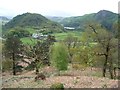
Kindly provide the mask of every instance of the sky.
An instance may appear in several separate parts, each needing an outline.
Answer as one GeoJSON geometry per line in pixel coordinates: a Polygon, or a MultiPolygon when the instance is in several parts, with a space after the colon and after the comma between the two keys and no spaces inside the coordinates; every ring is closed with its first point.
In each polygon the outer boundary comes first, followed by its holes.
{"type": "Polygon", "coordinates": [[[45,16],[59,16],[63,17],[76,16],[81,16],[85,14],[94,13],[96,13],[101,10],[107,10],[111,11],[115,13],[118,13],[118,4],[119,0],[0,0],[0,16],[11,16],[13,17],[19,14],[22,14],[28,12],[33,13],[37,13],[41,14],[45,16]]]}

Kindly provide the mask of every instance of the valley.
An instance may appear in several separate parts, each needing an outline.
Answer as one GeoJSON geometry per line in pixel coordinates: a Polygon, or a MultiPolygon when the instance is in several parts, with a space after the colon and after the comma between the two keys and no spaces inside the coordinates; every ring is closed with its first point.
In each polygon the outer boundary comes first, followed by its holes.
{"type": "Polygon", "coordinates": [[[118,88],[118,83],[120,79],[119,73],[118,58],[118,37],[119,39],[117,28],[118,24],[117,22],[118,18],[118,14],[105,10],[100,10],[99,12],[95,13],[86,14],[82,16],[64,17],[60,17],[44,16],[40,14],[34,13],[25,13],[18,15],[14,17],[10,20],[4,17],[2,20],[0,33],[2,33],[0,46],[2,54],[2,88],[53,88],[51,89],[62,88],[118,88]]]}

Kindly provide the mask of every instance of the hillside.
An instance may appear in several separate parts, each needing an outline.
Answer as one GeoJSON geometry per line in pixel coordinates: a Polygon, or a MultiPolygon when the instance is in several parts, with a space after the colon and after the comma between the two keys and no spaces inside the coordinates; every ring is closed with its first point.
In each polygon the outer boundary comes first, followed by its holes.
{"type": "Polygon", "coordinates": [[[9,21],[11,19],[8,19],[8,18],[4,16],[0,16],[0,20],[4,20],[9,21]]]}
{"type": "Polygon", "coordinates": [[[112,29],[113,24],[118,20],[118,15],[115,13],[109,11],[103,10],[99,11],[96,15],[95,13],[95,20],[102,24],[102,25],[108,29],[112,29]]]}
{"type": "MultiPolygon", "coordinates": [[[[30,13],[25,13],[21,15],[18,15],[12,19],[1,28],[4,32],[1,38],[2,42],[0,45],[2,53],[2,64],[1,68],[2,70],[1,74],[2,76],[1,80],[2,88],[9,90],[13,88],[43,88],[47,88],[51,90],[55,90],[57,89],[61,90],[78,88],[117,88],[119,87],[118,83],[120,80],[119,72],[120,68],[118,65],[118,42],[119,37],[117,31],[112,33],[103,28],[112,29],[113,26],[117,24],[117,14],[113,13],[109,11],[102,10],[97,13],[87,14],[83,16],[73,17],[68,18],[56,17],[48,17],[48,19],[40,14],[30,13]],[[86,28],[86,25],[93,24],[93,27],[91,26],[92,29],[86,28]],[[102,24],[104,27],[97,25],[96,26],[97,22],[102,24]]],[[[115,28],[114,30],[117,30],[117,26],[115,28]]]]}
{"type": "Polygon", "coordinates": [[[87,14],[83,16],[72,17],[64,18],[60,23],[64,25],[66,27],[71,27],[78,28],[82,27],[85,23],[89,21],[93,21],[94,20],[93,16],[94,18],[94,14],[87,14]]]}
{"type": "Polygon", "coordinates": [[[31,13],[25,13],[21,15],[18,15],[11,20],[6,24],[4,25],[3,30],[9,30],[16,27],[20,27],[25,29],[26,28],[31,28],[35,30],[39,30],[43,32],[61,32],[63,29],[63,27],[59,24],[55,22],[51,21],[43,16],[39,14],[31,13]]]}
{"type": "Polygon", "coordinates": [[[112,80],[108,78],[101,77],[100,69],[96,68],[98,69],[94,68],[93,70],[90,70],[90,68],[86,68],[85,70],[76,70],[78,71],[74,70],[70,70],[63,72],[59,75],[57,75],[55,70],[53,69],[55,68],[49,67],[48,66],[43,68],[40,70],[44,72],[46,76],[46,80],[39,80],[35,82],[34,77],[35,79],[35,75],[36,76],[34,71],[31,71],[22,73],[22,75],[13,76],[11,75],[7,75],[7,73],[3,73],[4,77],[3,75],[3,87],[6,88],[28,88],[26,89],[33,88],[50,88],[51,85],[55,83],[59,83],[59,82],[63,83],[65,88],[95,88],[103,89],[106,88],[113,88],[117,89],[118,88],[118,84],[119,80],[112,80]],[[97,75],[99,76],[96,76],[97,75]]]}
{"type": "MultiPolygon", "coordinates": [[[[0,16],[0,32],[1,34],[2,32],[2,25],[4,25],[11,20],[9,19],[8,18],[4,16],[0,16]]],[[[0,37],[1,37],[1,35],[0,33],[0,37]]]]}
{"type": "Polygon", "coordinates": [[[66,27],[72,27],[79,28],[83,28],[83,27],[86,23],[90,22],[94,21],[92,22],[97,22],[101,24],[108,29],[112,30],[110,29],[112,29],[112,25],[117,21],[118,17],[118,15],[117,14],[110,11],[104,10],[99,11],[98,13],[86,14],[82,16],[70,17],[62,19],[64,20],[59,21],[61,22],[57,21],[58,22],[61,24],[62,24],[66,27]]]}
{"type": "Polygon", "coordinates": [[[53,21],[57,22],[61,22],[64,18],[65,17],[61,17],[51,16],[47,16],[45,17],[53,21]]]}
{"type": "Polygon", "coordinates": [[[0,23],[1,21],[0,25],[3,25],[10,21],[10,19],[4,16],[0,16],[0,23]]]}

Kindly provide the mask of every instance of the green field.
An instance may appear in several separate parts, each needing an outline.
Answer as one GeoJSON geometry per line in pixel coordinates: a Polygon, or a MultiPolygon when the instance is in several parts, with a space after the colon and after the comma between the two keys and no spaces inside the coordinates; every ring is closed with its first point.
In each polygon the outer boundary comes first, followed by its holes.
{"type": "Polygon", "coordinates": [[[68,31],[70,32],[57,33],[51,34],[55,36],[56,40],[64,40],[69,34],[76,37],[80,37],[80,36],[82,32],[74,31],[68,31]]]}
{"type": "Polygon", "coordinates": [[[37,30],[30,28],[25,28],[25,30],[26,30],[32,34],[37,32],[35,31],[37,30]]]}
{"type": "Polygon", "coordinates": [[[26,38],[21,38],[21,42],[22,40],[23,44],[28,45],[33,45],[38,42],[36,41],[38,40],[28,37],[24,37],[26,38]]]}
{"type": "MultiPolygon", "coordinates": [[[[69,34],[75,36],[75,37],[79,37],[81,34],[81,32],[75,31],[74,32],[72,31],[70,32],[57,33],[51,34],[51,35],[55,36],[56,40],[64,40],[69,34]]],[[[25,45],[29,44],[30,45],[35,45],[33,44],[37,43],[37,39],[33,39],[32,37],[24,37],[26,38],[21,38],[21,40],[25,45]]],[[[32,30],[31,31],[32,33],[32,30]]]]}

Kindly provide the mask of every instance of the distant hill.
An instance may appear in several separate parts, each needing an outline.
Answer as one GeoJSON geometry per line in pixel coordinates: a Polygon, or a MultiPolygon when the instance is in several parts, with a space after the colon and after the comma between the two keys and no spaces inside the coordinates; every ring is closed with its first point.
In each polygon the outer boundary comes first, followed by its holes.
{"type": "Polygon", "coordinates": [[[110,11],[104,10],[102,10],[97,13],[88,14],[81,16],[71,17],[65,18],[60,21],[58,19],[57,23],[58,22],[63,25],[65,26],[63,27],[67,27],[82,28],[86,23],[91,22],[97,22],[101,24],[103,25],[101,26],[105,26],[104,27],[111,30],[112,29],[112,25],[116,22],[118,18],[118,14],[114,13],[110,11]]]}
{"type": "Polygon", "coordinates": [[[8,18],[4,16],[0,16],[0,38],[2,34],[2,26],[6,24],[6,23],[10,21],[10,19],[8,19],[8,18]]]}
{"type": "Polygon", "coordinates": [[[8,19],[8,18],[4,16],[0,16],[0,20],[2,24],[0,24],[1,25],[3,25],[10,21],[10,19],[8,19]]]}
{"type": "Polygon", "coordinates": [[[87,14],[83,16],[70,17],[66,18],[65,18],[59,23],[66,27],[70,27],[79,28],[83,26],[86,22],[94,20],[93,16],[94,18],[94,14],[87,14]]]}
{"type": "Polygon", "coordinates": [[[51,16],[47,16],[45,17],[53,21],[58,22],[60,22],[65,18],[63,17],[51,16]]]}
{"type": "Polygon", "coordinates": [[[11,20],[7,23],[4,25],[3,30],[9,30],[17,27],[24,28],[24,29],[27,28],[31,28],[35,30],[38,30],[44,32],[52,32],[50,33],[55,32],[62,32],[63,31],[63,27],[58,23],[54,22],[39,14],[33,13],[25,13],[21,15],[18,15],[11,20]]]}
{"type": "Polygon", "coordinates": [[[4,20],[9,21],[11,19],[8,19],[8,18],[4,16],[0,16],[0,20],[4,20]]]}
{"type": "Polygon", "coordinates": [[[95,14],[95,20],[102,24],[104,27],[111,30],[113,25],[118,19],[118,14],[112,12],[110,11],[103,10],[99,11],[99,12],[95,14]]]}

